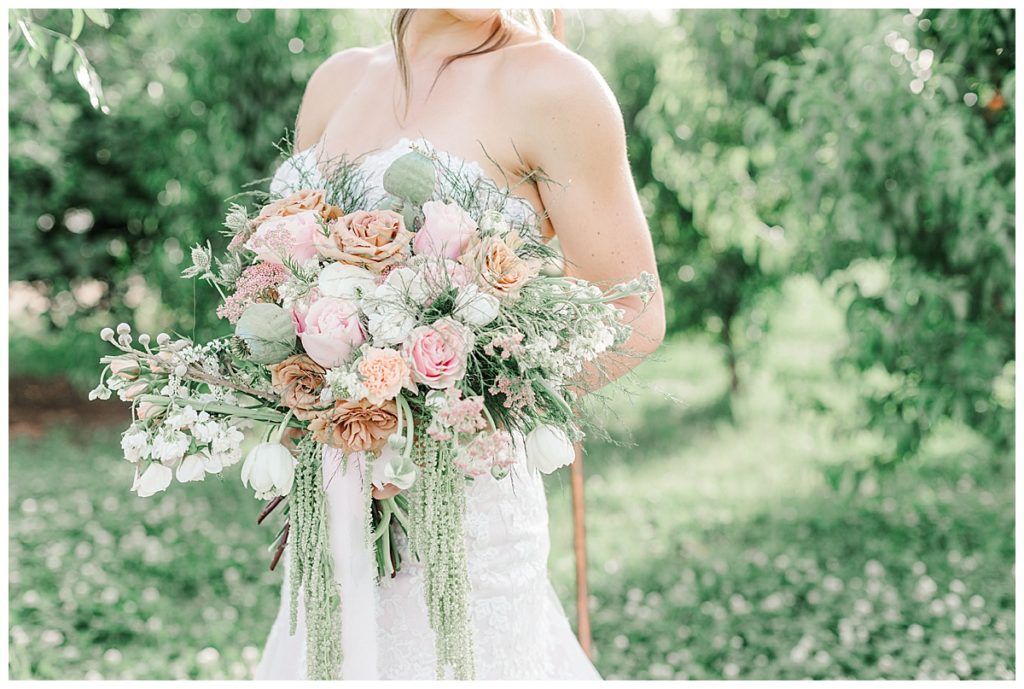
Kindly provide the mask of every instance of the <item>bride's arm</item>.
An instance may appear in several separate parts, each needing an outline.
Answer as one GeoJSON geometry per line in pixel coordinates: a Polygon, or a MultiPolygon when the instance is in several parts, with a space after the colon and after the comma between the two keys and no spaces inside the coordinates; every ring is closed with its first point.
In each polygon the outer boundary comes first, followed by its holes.
{"type": "MultiPolygon", "coordinates": [[[[628,162],[623,117],[614,96],[597,70],[588,61],[559,47],[548,55],[543,69],[530,70],[542,76],[529,89],[533,97],[528,100],[528,146],[525,157],[528,164],[542,168],[549,178],[564,185],[539,183],[541,198],[566,260],[566,273],[603,285],[628,281],[645,271],[658,276],[651,238],[628,162]]],[[[633,327],[633,334],[624,348],[641,356],[655,351],[664,338],[665,320],[663,297],[659,281],[656,292],[646,308],[636,296],[616,302],[625,312],[624,321],[633,327]]],[[[603,373],[610,379],[618,378],[639,363],[639,357],[613,356],[602,360],[603,373]]]]}

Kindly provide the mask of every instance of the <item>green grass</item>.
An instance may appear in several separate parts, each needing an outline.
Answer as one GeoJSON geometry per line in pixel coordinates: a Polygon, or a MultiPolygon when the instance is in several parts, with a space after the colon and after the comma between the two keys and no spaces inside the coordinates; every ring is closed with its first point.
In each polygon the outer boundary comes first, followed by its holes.
{"type": "MultiPolygon", "coordinates": [[[[589,442],[586,463],[592,616],[598,668],[606,678],[673,679],[728,678],[1011,678],[1014,672],[1014,518],[1012,457],[996,456],[986,440],[952,422],[941,425],[918,459],[864,483],[856,494],[836,495],[823,482],[824,466],[854,456],[872,434],[857,438],[834,433],[834,419],[805,402],[826,397],[839,409],[850,392],[828,370],[841,324],[799,284],[787,288],[770,334],[760,342],[758,370],[744,372],[744,393],[730,404],[725,371],[716,348],[704,337],[675,342],[639,372],[639,394],[610,396],[611,440],[589,442]]],[[[143,501],[129,492],[130,467],[119,458],[117,430],[64,428],[39,441],[16,437],[11,446],[10,529],[11,674],[13,678],[242,678],[251,672],[277,609],[280,574],[267,572],[269,528],[254,525],[259,505],[236,477],[183,486],[143,501]]],[[[570,615],[574,617],[570,506],[567,474],[549,477],[553,579],[570,615]]]]}

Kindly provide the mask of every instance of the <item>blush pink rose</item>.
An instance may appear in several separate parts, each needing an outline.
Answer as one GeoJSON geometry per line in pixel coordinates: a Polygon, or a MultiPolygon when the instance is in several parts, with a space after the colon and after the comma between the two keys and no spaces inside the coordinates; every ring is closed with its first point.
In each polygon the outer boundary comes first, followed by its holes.
{"type": "Polygon", "coordinates": [[[396,397],[403,387],[412,387],[411,378],[411,371],[408,363],[397,350],[369,347],[364,349],[362,358],[356,367],[367,393],[367,398],[372,404],[379,405],[396,397]]]}
{"type": "Polygon", "coordinates": [[[413,248],[416,254],[441,256],[451,259],[458,259],[477,230],[477,223],[460,207],[454,203],[445,203],[438,201],[429,201],[423,204],[424,223],[417,232],[413,241],[413,248]]]}
{"type": "Polygon", "coordinates": [[[258,260],[277,265],[284,265],[284,259],[288,258],[297,263],[303,263],[318,255],[316,243],[318,237],[323,234],[320,222],[320,214],[314,211],[308,211],[293,215],[272,217],[262,222],[245,244],[245,247],[255,252],[258,260]]]}
{"type": "Polygon", "coordinates": [[[465,376],[467,358],[473,346],[473,334],[468,328],[447,316],[431,324],[415,328],[403,344],[402,353],[410,365],[413,381],[438,389],[451,387],[465,376]]]}
{"type": "Polygon", "coordinates": [[[293,309],[292,316],[296,326],[296,331],[308,356],[323,368],[332,368],[344,364],[350,357],[353,350],[365,341],[366,335],[361,325],[357,306],[347,300],[329,297],[318,297],[305,310],[293,309]]]}

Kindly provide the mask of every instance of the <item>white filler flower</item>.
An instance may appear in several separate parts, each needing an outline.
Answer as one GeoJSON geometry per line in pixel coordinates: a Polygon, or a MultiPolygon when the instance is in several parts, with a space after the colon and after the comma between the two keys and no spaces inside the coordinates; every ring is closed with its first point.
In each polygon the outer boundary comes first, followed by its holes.
{"type": "Polygon", "coordinates": [[[295,461],[290,452],[280,443],[266,442],[258,445],[251,450],[246,458],[241,471],[241,477],[244,484],[255,491],[257,499],[271,499],[280,495],[287,495],[291,490],[294,478],[294,469],[295,461]]]}
{"type": "Polygon", "coordinates": [[[572,443],[562,429],[547,424],[538,426],[526,436],[526,445],[527,465],[530,470],[537,470],[548,475],[561,467],[571,464],[575,459],[575,449],[572,443]]]}
{"type": "Polygon", "coordinates": [[[164,490],[169,486],[172,480],[173,473],[170,468],[155,462],[150,464],[148,468],[140,474],[137,469],[136,476],[132,488],[139,497],[147,497],[164,490]]]}

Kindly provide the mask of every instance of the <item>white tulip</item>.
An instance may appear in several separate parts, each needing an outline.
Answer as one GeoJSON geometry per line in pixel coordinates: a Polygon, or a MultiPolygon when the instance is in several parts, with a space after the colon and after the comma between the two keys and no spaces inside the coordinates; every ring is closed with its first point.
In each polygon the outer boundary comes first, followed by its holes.
{"type": "Polygon", "coordinates": [[[376,287],[374,275],[369,271],[361,267],[338,263],[333,263],[326,266],[321,272],[318,279],[318,286],[322,295],[329,297],[341,298],[351,301],[357,301],[366,295],[372,294],[376,287]]]}
{"type": "Polygon", "coordinates": [[[372,482],[375,487],[380,488],[389,483],[402,490],[406,490],[412,486],[417,476],[417,471],[411,457],[407,457],[387,444],[374,461],[372,469],[372,482]]]}
{"type": "Polygon", "coordinates": [[[537,470],[543,473],[549,474],[561,467],[571,464],[575,459],[575,449],[573,444],[562,429],[554,426],[546,425],[539,425],[529,433],[526,439],[526,445],[527,465],[530,470],[537,470]]]}
{"type": "Polygon", "coordinates": [[[137,493],[138,497],[148,497],[164,490],[169,486],[172,480],[173,474],[170,468],[155,462],[150,464],[148,468],[140,474],[137,472],[131,490],[137,493]]]}
{"type": "Polygon", "coordinates": [[[278,442],[265,442],[258,445],[249,452],[242,467],[241,476],[243,483],[254,490],[257,499],[270,499],[290,492],[293,483],[295,461],[290,452],[278,442]]]}
{"type": "Polygon", "coordinates": [[[496,297],[480,291],[477,285],[471,283],[459,289],[455,302],[453,316],[465,324],[474,327],[483,327],[490,323],[498,316],[500,303],[496,297]]]}

